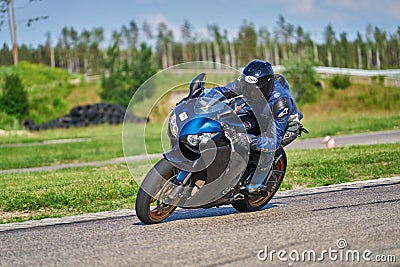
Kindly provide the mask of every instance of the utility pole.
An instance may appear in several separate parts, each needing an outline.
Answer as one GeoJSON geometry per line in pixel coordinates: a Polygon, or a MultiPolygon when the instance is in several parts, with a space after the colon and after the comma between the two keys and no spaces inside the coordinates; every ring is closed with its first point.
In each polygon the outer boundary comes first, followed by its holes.
{"type": "Polygon", "coordinates": [[[18,65],[18,49],[16,31],[16,22],[14,6],[14,0],[6,0],[6,6],[8,21],[10,35],[12,46],[12,53],[13,57],[14,65],[18,65]],[[10,9],[10,5],[11,7],[11,12],[10,9]]]}
{"type": "MultiPolygon", "coordinates": [[[[0,14],[1,15],[1,13],[7,13],[7,19],[9,28],[10,38],[12,45],[12,53],[13,57],[14,65],[18,65],[18,54],[17,33],[17,28],[14,4],[15,0],[0,0],[0,14]]],[[[42,17],[37,17],[29,19],[27,23],[28,28],[31,24],[31,23],[42,19],[46,19],[49,17],[47,16],[40,16],[42,17]]],[[[0,17],[1,18],[0,23],[0,27],[3,23],[3,16],[1,16],[0,17]]],[[[29,0],[29,4],[34,1],[35,0],[29,0]]]]}

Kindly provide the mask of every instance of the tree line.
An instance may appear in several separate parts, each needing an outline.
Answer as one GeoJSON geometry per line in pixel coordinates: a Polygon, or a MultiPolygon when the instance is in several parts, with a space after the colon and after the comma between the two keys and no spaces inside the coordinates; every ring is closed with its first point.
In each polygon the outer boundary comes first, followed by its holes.
{"type": "MultiPolygon", "coordinates": [[[[72,73],[84,73],[90,75],[112,72],[110,62],[114,64],[131,63],[136,60],[138,53],[142,48],[147,50],[151,46],[155,65],[159,68],[166,68],[175,64],[190,61],[212,61],[236,67],[242,66],[254,58],[268,59],[273,65],[279,65],[294,56],[307,56],[312,58],[315,64],[336,67],[371,69],[399,68],[400,64],[400,25],[395,32],[386,32],[377,26],[367,25],[364,34],[357,32],[355,40],[349,40],[347,32],[336,32],[332,24],[327,24],[323,30],[323,42],[318,42],[312,38],[311,33],[304,30],[302,26],[288,23],[283,15],[279,15],[275,25],[269,28],[265,26],[257,27],[251,22],[244,20],[236,36],[230,36],[226,30],[215,24],[207,25],[207,32],[202,34],[186,19],[181,26],[179,39],[170,27],[164,22],[159,23],[154,30],[146,20],[140,26],[134,21],[122,26],[120,30],[113,31],[111,41],[107,43],[104,29],[100,27],[79,32],[72,27],[64,27],[59,35],[55,44],[51,35],[47,34],[45,42],[35,47],[22,44],[18,46],[20,60],[66,69],[72,73]],[[147,44],[141,46],[141,41],[147,44]],[[111,53],[118,50],[118,54],[111,53]]],[[[0,50],[0,65],[13,65],[12,49],[5,42],[0,50]]]]}

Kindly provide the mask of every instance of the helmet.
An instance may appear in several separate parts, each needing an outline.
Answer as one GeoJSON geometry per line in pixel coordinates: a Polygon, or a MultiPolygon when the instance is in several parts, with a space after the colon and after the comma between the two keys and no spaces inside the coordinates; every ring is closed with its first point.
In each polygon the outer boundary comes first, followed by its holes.
{"type": "Polygon", "coordinates": [[[268,62],[255,59],[248,63],[243,70],[241,78],[240,83],[243,89],[244,94],[251,95],[255,95],[250,91],[247,90],[252,90],[259,89],[266,98],[268,98],[273,90],[274,86],[274,72],[270,63],[268,62]]]}

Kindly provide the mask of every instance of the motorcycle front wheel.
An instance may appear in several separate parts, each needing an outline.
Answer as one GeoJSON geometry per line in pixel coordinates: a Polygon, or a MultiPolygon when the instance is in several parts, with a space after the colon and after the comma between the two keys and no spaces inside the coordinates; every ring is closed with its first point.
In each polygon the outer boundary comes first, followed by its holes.
{"type": "Polygon", "coordinates": [[[275,152],[275,159],[279,160],[273,165],[272,170],[272,174],[269,182],[273,182],[272,186],[267,195],[257,196],[259,195],[251,196],[247,196],[242,200],[232,203],[232,206],[237,210],[241,212],[245,212],[256,211],[261,210],[269,201],[275,194],[278,190],[282,182],[285,175],[287,163],[287,159],[285,151],[281,148],[275,152]]]}
{"type": "Polygon", "coordinates": [[[179,171],[178,169],[173,166],[166,159],[162,159],[155,165],[154,165],[145,178],[138,192],[135,206],[136,214],[140,221],[146,224],[153,224],[158,223],[166,219],[176,209],[175,205],[168,204],[163,202],[163,196],[167,195],[171,189],[172,182],[176,177],[179,171]],[[164,180],[155,179],[155,177],[159,177],[160,175],[164,180]],[[147,192],[142,188],[146,188],[148,192],[147,192]]]}

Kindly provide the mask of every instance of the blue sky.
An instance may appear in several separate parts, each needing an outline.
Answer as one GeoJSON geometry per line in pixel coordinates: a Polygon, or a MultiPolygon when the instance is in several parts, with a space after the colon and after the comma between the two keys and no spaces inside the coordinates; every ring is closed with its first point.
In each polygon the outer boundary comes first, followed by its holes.
{"type": "MultiPolygon", "coordinates": [[[[400,24],[400,0],[291,0],[202,0],[198,1],[188,0],[83,0],[44,0],[27,5],[29,0],[16,0],[17,34],[18,43],[31,44],[35,46],[40,43],[45,43],[46,33],[50,31],[54,44],[60,35],[61,30],[64,26],[73,27],[80,32],[83,28],[89,30],[95,27],[103,27],[108,38],[113,30],[119,30],[123,24],[127,25],[133,19],[140,27],[145,20],[151,24],[154,32],[159,22],[164,21],[174,32],[178,40],[181,26],[185,19],[189,20],[198,34],[205,37],[207,33],[206,29],[208,24],[218,24],[221,29],[227,29],[230,36],[236,36],[238,29],[245,19],[257,27],[266,26],[271,33],[274,29],[279,14],[283,15],[287,22],[296,25],[301,25],[305,31],[310,32],[313,39],[322,40],[323,32],[326,25],[331,22],[336,33],[347,32],[349,38],[353,39],[357,31],[364,34],[367,24],[371,24],[391,33],[395,32],[400,24]],[[44,15],[49,16],[48,19],[33,23],[31,27],[26,27],[27,19],[44,15]]],[[[9,34],[7,24],[4,24],[0,32],[0,46],[5,42],[10,46],[9,34]]]]}

